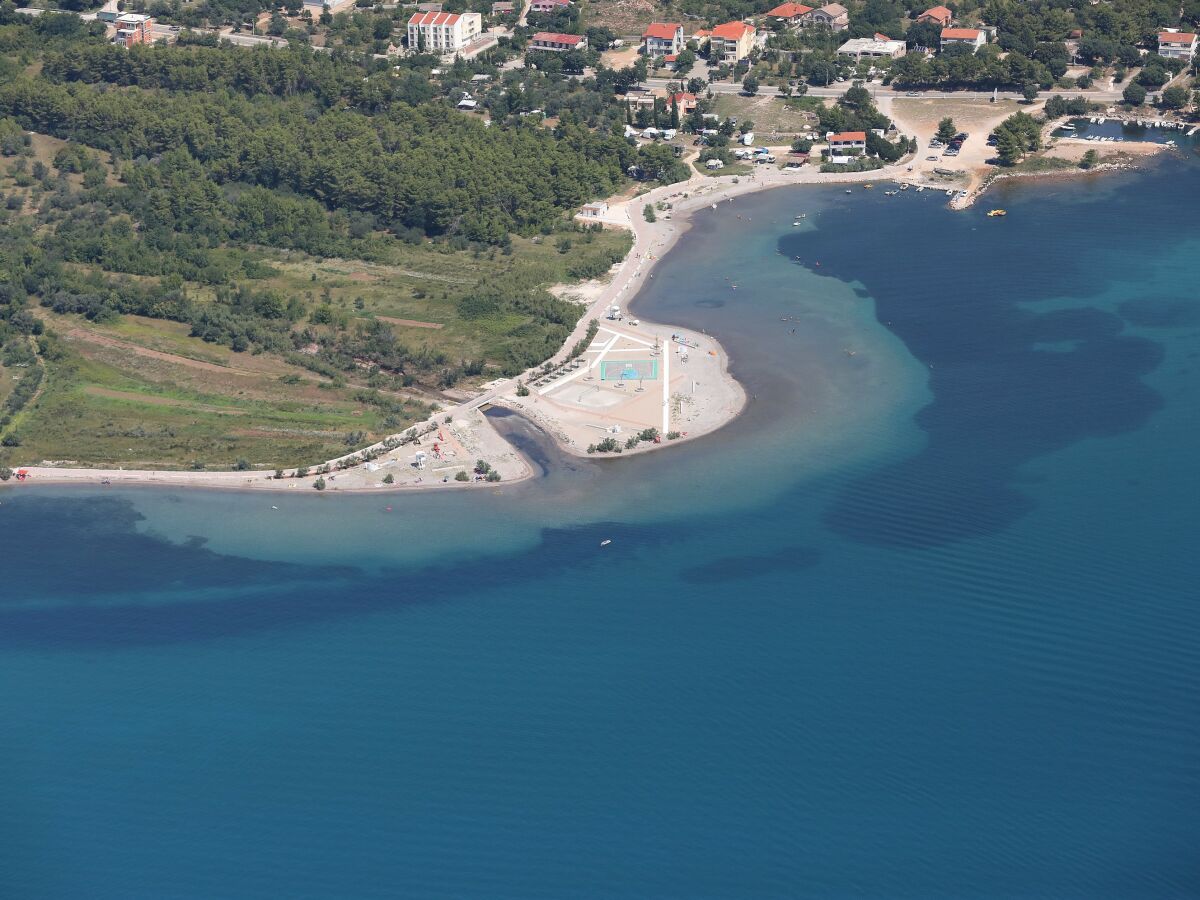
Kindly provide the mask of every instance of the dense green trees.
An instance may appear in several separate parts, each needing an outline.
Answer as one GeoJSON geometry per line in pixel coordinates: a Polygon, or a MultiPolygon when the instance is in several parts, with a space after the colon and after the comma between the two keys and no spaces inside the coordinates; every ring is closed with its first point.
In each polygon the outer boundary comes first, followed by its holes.
{"type": "Polygon", "coordinates": [[[623,178],[623,168],[634,152],[625,140],[577,126],[553,135],[538,127],[483,127],[480,122],[436,105],[413,107],[396,101],[374,115],[334,108],[318,116],[305,115],[305,103],[268,100],[253,101],[228,93],[166,93],[136,89],[113,93],[82,84],[67,86],[22,78],[0,87],[0,115],[10,115],[26,127],[109,151],[121,160],[153,157],[172,151],[185,153],[199,165],[199,172],[216,183],[245,183],[292,190],[335,208],[371,213],[387,228],[418,228],[429,234],[461,233],[473,240],[498,243],[508,231],[527,231],[545,226],[591,197],[612,193],[623,178]]]}
{"type": "Polygon", "coordinates": [[[1123,89],[1123,101],[1130,106],[1139,106],[1145,102],[1147,94],[1146,88],[1141,84],[1137,82],[1131,82],[1123,89]]]}
{"type": "MultiPolygon", "coordinates": [[[[384,323],[254,285],[254,280],[276,274],[255,248],[263,245],[347,258],[388,260],[396,239],[482,253],[510,254],[513,234],[547,234],[571,228],[569,214],[585,200],[615,192],[634,161],[657,178],[674,179],[683,167],[667,147],[635,148],[611,127],[617,102],[608,94],[526,72],[500,76],[486,98],[495,104],[491,126],[451,108],[479,64],[455,63],[438,83],[428,78],[429,58],[408,57],[395,72],[389,62],[307,49],[255,50],[190,43],[174,47],[113,48],[75,17],[5,18],[0,7],[0,152],[17,158],[8,168],[27,193],[10,193],[0,217],[0,351],[29,355],[33,304],[99,321],[134,314],[186,323],[191,336],[240,351],[272,352],[334,380],[368,378],[382,390],[421,383],[446,387],[485,369],[514,374],[551,356],[569,335],[581,310],[544,290],[563,270],[518,262],[463,297],[458,312],[484,340],[486,358],[456,359],[425,345],[407,345],[384,323]],[[67,140],[50,166],[32,157],[29,130],[67,140]],[[532,101],[559,118],[554,130],[521,115],[532,101]],[[4,51],[28,54],[21,65],[10,65],[4,51]],[[42,64],[38,78],[24,74],[34,58],[42,64]]],[[[603,274],[618,256],[612,242],[589,252],[590,234],[580,231],[567,271],[579,279],[603,274]]]]}
{"type": "Polygon", "coordinates": [[[946,51],[930,60],[919,54],[909,54],[895,61],[891,70],[897,84],[905,86],[925,86],[938,85],[987,89],[995,87],[1022,87],[1028,83],[1050,86],[1054,78],[1045,64],[1015,52],[1002,57],[996,45],[988,45],[975,54],[970,53],[968,48],[946,51]]]}
{"type": "Polygon", "coordinates": [[[1041,132],[1042,122],[1027,113],[1019,112],[1004,120],[995,132],[997,140],[997,153],[1001,161],[1009,166],[1023,159],[1026,153],[1039,149],[1041,145],[1041,132]]]}

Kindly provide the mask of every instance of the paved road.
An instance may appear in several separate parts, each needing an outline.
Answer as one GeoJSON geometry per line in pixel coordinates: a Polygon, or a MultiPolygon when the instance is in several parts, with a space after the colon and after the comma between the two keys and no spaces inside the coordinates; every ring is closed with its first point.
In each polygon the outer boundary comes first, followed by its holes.
{"type": "MultiPolygon", "coordinates": [[[[1084,91],[1076,88],[1068,90],[1056,89],[1039,94],[1043,98],[1052,95],[1068,97],[1083,96],[1090,100],[1101,102],[1119,100],[1123,97],[1120,91],[1110,90],[1098,90],[1084,91]]],[[[926,90],[912,93],[917,94],[919,99],[969,99],[990,100],[993,96],[993,91],[946,91],[926,90]]],[[[847,82],[827,87],[809,87],[807,95],[817,97],[841,97],[851,85],[847,82]]],[[[716,94],[738,94],[742,92],[741,83],[717,82],[708,85],[707,89],[716,94]]],[[[867,89],[877,96],[904,97],[907,93],[881,85],[867,84],[867,89]]],[[[673,81],[677,83],[682,79],[649,78],[643,83],[649,88],[664,88],[673,81]]],[[[779,92],[777,88],[770,86],[761,86],[757,96],[778,96],[779,92]]],[[[1022,93],[1013,91],[1002,91],[995,95],[1002,99],[1022,99],[1022,93]]]]}

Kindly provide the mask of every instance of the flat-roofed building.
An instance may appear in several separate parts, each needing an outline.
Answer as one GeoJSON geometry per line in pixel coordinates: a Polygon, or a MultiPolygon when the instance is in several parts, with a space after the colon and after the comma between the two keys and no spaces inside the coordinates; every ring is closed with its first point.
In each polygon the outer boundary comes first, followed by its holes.
{"type": "Polygon", "coordinates": [[[852,57],[857,60],[864,58],[884,58],[895,59],[904,55],[906,51],[905,41],[874,38],[857,38],[846,41],[837,51],[839,55],[852,57]]]}

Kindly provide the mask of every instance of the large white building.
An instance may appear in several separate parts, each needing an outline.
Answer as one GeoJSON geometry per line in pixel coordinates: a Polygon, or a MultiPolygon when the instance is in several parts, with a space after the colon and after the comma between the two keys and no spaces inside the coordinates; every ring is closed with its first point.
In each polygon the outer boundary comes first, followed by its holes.
{"type": "Polygon", "coordinates": [[[408,46],[411,51],[420,51],[440,55],[456,53],[478,38],[482,32],[482,15],[478,13],[462,13],[427,12],[413,14],[408,21],[408,46]]]}
{"type": "Polygon", "coordinates": [[[906,45],[904,41],[876,38],[856,38],[847,41],[838,48],[838,55],[853,57],[856,61],[865,58],[898,58],[904,55],[906,51],[906,45]]]}
{"type": "Polygon", "coordinates": [[[1187,61],[1193,58],[1197,49],[1197,34],[1174,31],[1165,31],[1158,34],[1158,55],[1167,58],[1177,58],[1187,61]]]}

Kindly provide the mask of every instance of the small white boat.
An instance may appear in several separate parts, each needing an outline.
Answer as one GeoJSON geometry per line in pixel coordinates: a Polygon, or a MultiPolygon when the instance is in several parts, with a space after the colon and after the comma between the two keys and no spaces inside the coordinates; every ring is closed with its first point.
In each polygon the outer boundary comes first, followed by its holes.
{"type": "Polygon", "coordinates": [[[610,539],[606,539],[601,542],[600,546],[602,547],[607,546],[612,543],[610,539]]]}
{"type": "Polygon", "coordinates": [[[945,195],[949,197],[953,197],[955,192],[955,191],[951,189],[949,189],[945,191],[945,195]]]}
{"type": "Polygon", "coordinates": [[[917,192],[922,192],[926,189],[924,185],[918,185],[916,189],[917,192]]]}

